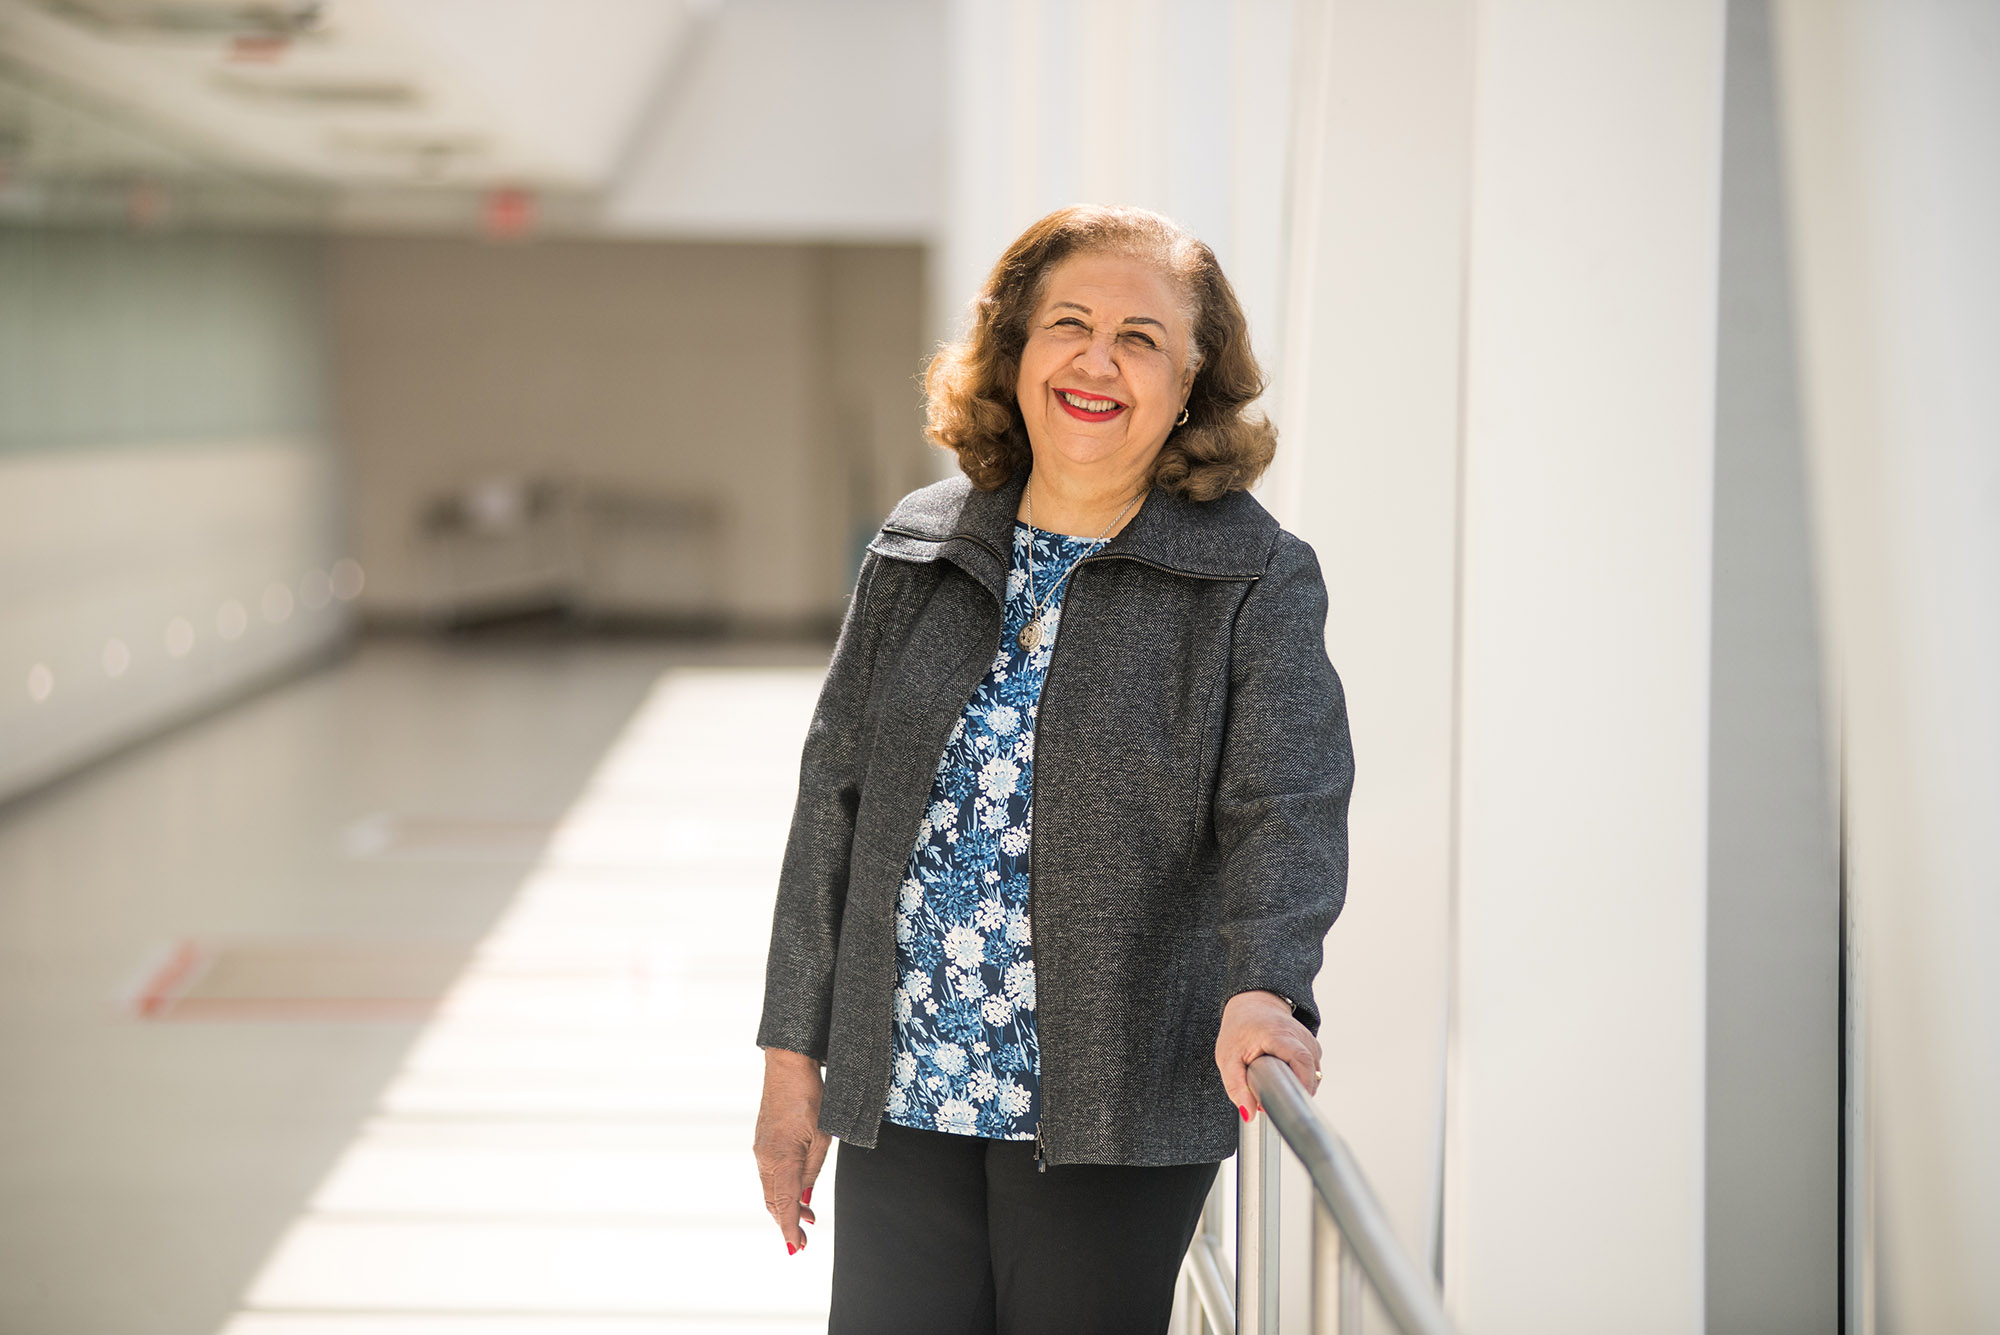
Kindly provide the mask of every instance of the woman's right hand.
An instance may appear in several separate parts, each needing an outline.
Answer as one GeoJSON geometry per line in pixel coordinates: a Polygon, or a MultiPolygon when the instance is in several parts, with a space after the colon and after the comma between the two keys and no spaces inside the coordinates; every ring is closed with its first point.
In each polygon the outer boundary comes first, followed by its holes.
{"type": "Polygon", "coordinates": [[[804,1248],[808,1240],[800,1224],[817,1222],[809,1203],[811,1191],[831,1145],[831,1138],[817,1129],[823,1086],[818,1060],[803,1054],[777,1049],[766,1049],[763,1091],[753,1144],[767,1210],[778,1224],[790,1254],[804,1248]]]}

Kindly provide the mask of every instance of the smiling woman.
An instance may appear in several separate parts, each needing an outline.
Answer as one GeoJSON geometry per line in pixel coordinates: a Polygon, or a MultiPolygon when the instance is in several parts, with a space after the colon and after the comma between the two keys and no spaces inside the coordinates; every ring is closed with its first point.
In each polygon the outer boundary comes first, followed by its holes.
{"type": "MultiPolygon", "coordinates": [[[[1030,404],[1020,393],[1031,367],[1050,366],[1085,338],[1136,354],[1119,360],[1135,375],[1152,362],[1179,374],[1172,413],[1148,424],[1163,437],[1151,480],[1174,493],[1201,502],[1253,485],[1273,458],[1277,434],[1264,416],[1248,407],[1264,390],[1264,377],[1251,351],[1246,322],[1233,290],[1210,248],[1158,214],[1130,208],[1072,207],[1049,215],[1029,228],[1000,259],[979,299],[969,335],[934,358],[926,378],[930,439],[955,453],[968,478],[982,490],[1000,485],[1030,462],[1030,404]],[[1121,309],[1090,305],[1092,296],[1125,298],[1121,309]]],[[[1103,395],[1109,388],[1079,366],[1082,376],[1058,387],[1103,395]]],[[[1093,420],[1085,405],[1077,404],[1079,420],[1093,420]]],[[[1116,419],[1134,404],[1106,410],[1116,419]]]]}
{"type": "Polygon", "coordinates": [[[1068,208],[1031,226],[992,270],[966,340],[940,352],[928,372],[930,434],[967,474],[907,496],[871,543],[811,728],[774,919],[759,1040],[767,1070],[755,1144],[766,1204],[792,1252],[807,1245],[813,1183],[836,1136],[839,1212],[830,1331],[1160,1332],[1209,1183],[1258,1105],[1245,1080],[1250,1060],[1275,1054],[1313,1089],[1320,1059],[1312,994],[1324,937],[1344,899],[1350,755],[1342,690],[1323,648],[1327,595],[1313,554],[1246,493],[1274,454],[1273,428],[1248,406],[1263,387],[1239,306],[1209,249],[1160,216],[1131,209],[1068,208]]]}

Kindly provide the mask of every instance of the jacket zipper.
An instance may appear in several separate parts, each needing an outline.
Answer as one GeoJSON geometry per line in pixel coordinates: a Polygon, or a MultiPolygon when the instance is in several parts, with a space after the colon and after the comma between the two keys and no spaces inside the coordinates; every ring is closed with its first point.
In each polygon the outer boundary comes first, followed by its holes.
{"type": "MultiPolygon", "coordinates": [[[[1066,577],[1066,584],[1073,590],[1076,572],[1084,565],[1099,561],[1126,560],[1168,573],[1190,578],[1232,582],[1255,581],[1259,576],[1221,576],[1198,574],[1167,566],[1125,553],[1097,553],[1079,560],[1066,577]]],[[[1046,1172],[1048,1157],[1043,1125],[1048,1112],[1049,1092],[1046,1080],[1041,1079],[1042,1116],[1036,1122],[1034,1159],[1038,1172],[1046,1172]]],[[[1038,852],[1031,843],[1028,882],[1029,917],[1032,924],[1041,920],[1035,908],[1035,887],[1038,852]]],[[[1050,646],[1050,660],[1044,675],[1042,701],[1046,700],[1046,690],[1063,637],[1059,628],[1056,642],[1050,646]]],[[[1030,813],[1034,810],[1038,797],[1040,766],[1036,764],[1030,779],[1030,813]]],[[[1039,746],[1040,705],[1038,701],[1036,724],[1038,750],[1039,746]]],[[[1069,593],[1065,590],[1062,601],[1067,606],[1069,593]]],[[[1041,969],[1037,968],[1037,984],[1039,990],[1041,969]]],[[[1069,619],[1065,610],[1063,620],[1069,619]]]]}

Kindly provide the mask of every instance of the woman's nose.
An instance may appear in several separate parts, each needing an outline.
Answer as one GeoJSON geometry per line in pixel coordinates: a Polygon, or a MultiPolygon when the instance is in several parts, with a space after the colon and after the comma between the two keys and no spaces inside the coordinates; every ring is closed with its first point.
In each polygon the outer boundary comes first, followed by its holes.
{"type": "Polygon", "coordinates": [[[1075,363],[1079,370],[1095,377],[1104,379],[1115,378],[1118,373],[1118,366],[1112,355],[1114,334],[1103,334],[1092,337],[1087,347],[1079,352],[1075,363]]]}

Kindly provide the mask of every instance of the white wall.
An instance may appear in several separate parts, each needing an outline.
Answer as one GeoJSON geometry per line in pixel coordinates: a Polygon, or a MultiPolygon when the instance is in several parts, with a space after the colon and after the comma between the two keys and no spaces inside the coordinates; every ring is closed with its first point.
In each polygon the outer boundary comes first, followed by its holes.
{"type": "Polygon", "coordinates": [[[1778,0],[1779,76],[1799,298],[1801,364],[1820,568],[1826,578],[1831,670],[1840,680],[1848,887],[1856,905],[1868,1064],[1861,1113],[1874,1108],[1878,1209],[1852,1221],[1878,1230],[1879,1254],[1850,1253],[1862,1283],[1850,1329],[1924,1333],[2000,1329],[2000,1149],[1991,1130],[2000,1119],[2000,975],[1991,958],[2000,933],[2000,825],[2000,513],[2000,375],[2000,153],[2000,7],[1949,0],[1778,0]],[[1869,1295],[1865,1279],[1879,1258],[1881,1292],[1869,1295]]]}
{"type": "Polygon", "coordinates": [[[332,647],[345,632],[345,606],[330,594],[330,576],[342,552],[339,469],[324,439],[318,246],[298,239],[17,230],[0,233],[0,798],[12,796],[332,647]]]}
{"type": "Polygon", "coordinates": [[[1445,1263],[1449,1301],[1466,1328],[1482,1332],[1693,1332],[1703,1325],[1703,1049],[1713,376],[1723,37],[1721,4],[1662,0],[1613,7],[1556,0],[1486,0],[1476,14],[1466,353],[1457,989],[1447,1162],[1445,1263]]]}
{"type": "Polygon", "coordinates": [[[601,227],[614,234],[737,239],[915,241],[927,238],[936,226],[946,144],[938,109],[946,100],[942,0],[729,0],[697,12],[662,89],[617,169],[601,210],[601,227]]]}
{"type": "Polygon", "coordinates": [[[1285,434],[1267,503],[1318,551],[1330,588],[1328,649],[1346,684],[1359,774],[1351,814],[1351,868],[1348,904],[1327,942],[1327,962],[1317,987],[1328,1076],[1318,1101],[1351,1144],[1412,1253],[1428,1265],[1437,1242],[1449,953],[1460,353],[1469,143],[1469,0],[1334,0],[1301,8],[1299,108],[1281,419],[1285,434]]]}
{"type": "Polygon", "coordinates": [[[1173,216],[1214,248],[1250,315],[1253,346],[1273,371],[1280,312],[1292,6],[1289,0],[1245,0],[1229,5],[1189,0],[1139,7],[1113,0],[1017,0],[1007,5],[955,0],[949,5],[943,98],[949,120],[949,153],[932,287],[932,331],[939,339],[953,334],[994,261],[1027,224],[1059,206],[1087,202],[1138,205],[1173,216]]]}
{"type": "MultiPolygon", "coordinates": [[[[0,725],[0,798],[13,795],[331,648],[345,635],[348,618],[344,600],[330,596],[333,554],[340,550],[327,499],[340,489],[334,461],[315,441],[247,440],[43,451],[0,458],[0,725]]],[[[341,592],[352,595],[351,573],[341,570],[341,592]]]]}
{"type": "Polygon", "coordinates": [[[838,616],[858,563],[852,533],[862,523],[872,530],[896,498],[928,477],[919,406],[922,256],[914,247],[826,247],[621,241],[540,241],[508,247],[453,239],[345,238],[335,243],[332,276],[339,421],[356,480],[354,508],[360,555],[371,576],[364,606],[385,618],[433,618],[468,600],[503,600],[532,570],[499,554],[468,577],[462,549],[427,537],[420,520],[439,496],[489,478],[549,478],[633,497],[701,502],[718,512],[716,537],[661,548],[657,566],[624,580],[623,613],[720,616],[741,626],[816,623],[838,616]]]}

